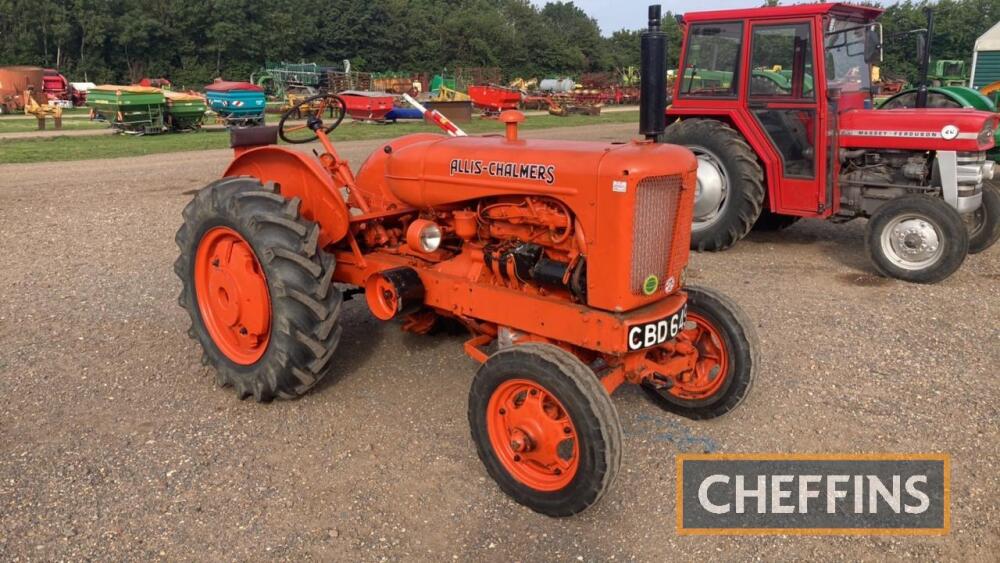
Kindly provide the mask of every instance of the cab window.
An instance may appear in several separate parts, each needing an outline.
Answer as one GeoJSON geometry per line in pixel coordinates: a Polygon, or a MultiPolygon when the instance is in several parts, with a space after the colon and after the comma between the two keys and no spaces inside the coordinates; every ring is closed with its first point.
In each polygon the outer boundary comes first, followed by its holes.
{"type": "Polygon", "coordinates": [[[685,58],[684,74],[681,78],[680,97],[735,97],[737,90],[738,65],[743,33],[742,22],[723,23],[707,23],[690,25],[685,58]]]}
{"type": "Polygon", "coordinates": [[[811,45],[811,32],[808,23],[756,26],[753,30],[751,65],[750,96],[775,97],[812,98],[814,90],[813,77],[813,59],[811,45]]]}

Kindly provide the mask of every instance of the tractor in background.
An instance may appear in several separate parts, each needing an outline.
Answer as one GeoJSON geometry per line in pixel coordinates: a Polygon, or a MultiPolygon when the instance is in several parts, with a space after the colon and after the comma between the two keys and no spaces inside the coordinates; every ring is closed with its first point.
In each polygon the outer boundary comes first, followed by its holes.
{"type": "Polygon", "coordinates": [[[698,158],[698,184],[691,244],[696,250],[722,250],[736,243],[752,229],[783,229],[804,216],[840,222],[867,217],[866,249],[874,266],[883,275],[921,284],[941,281],[957,271],[970,251],[982,251],[995,242],[1000,213],[994,191],[983,184],[993,177],[994,163],[985,156],[993,147],[999,117],[989,111],[927,107],[925,84],[916,107],[889,111],[872,109],[871,66],[881,62],[882,38],[879,8],[838,3],[815,4],[689,13],[683,16],[684,38],[680,62],[683,72],[675,84],[664,141],[688,146],[698,158]],[[779,67],[786,83],[771,75],[779,67]]]}
{"type": "Polygon", "coordinates": [[[360,293],[376,319],[401,321],[404,330],[425,335],[441,321],[460,324],[471,333],[464,352],[481,364],[470,388],[467,413],[474,443],[487,472],[514,500],[549,516],[569,516],[590,507],[608,490],[619,467],[622,451],[621,424],[609,394],[625,382],[640,385],[660,408],[698,420],[724,415],[739,405],[749,392],[758,360],[753,325],[732,301],[713,290],[684,285],[694,200],[696,159],[686,148],[654,142],[665,127],[666,34],[660,29],[660,6],[653,6],[642,41],[643,88],[640,130],[645,138],[630,143],[524,140],[517,134],[524,115],[513,109],[500,114],[507,135],[466,137],[452,124],[447,135],[415,134],[382,143],[354,174],[328,138],[346,114],[345,101],[325,93],[288,110],[277,126],[231,129],[235,157],[222,178],[199,191],[185,208],[176,239],[180,252],[174,268],[183,283],[179,301],[191,318],[190,336],[202,346],[204,363],[213,367],[219,383],[234,386],[238,395],[262,401],[300,396],[337,368],[342,301],[360,293]],[[314,154],[274,145],[277,135],[289,142],[320,141],[314,154]],[[294,112],[306,115],[305,123],[288,123],[294,112]],[[337,116],[324,122],[328,105],[337,116]]]}

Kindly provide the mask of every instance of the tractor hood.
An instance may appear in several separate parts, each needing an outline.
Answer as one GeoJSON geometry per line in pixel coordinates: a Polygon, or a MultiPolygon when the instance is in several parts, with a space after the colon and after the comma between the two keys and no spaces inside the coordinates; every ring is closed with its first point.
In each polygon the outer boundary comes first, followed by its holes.
{"type": "Polygon", "coordinates": [[[971,152],[988,150],[994,146],[993,134],[997,127],[997,115],[989,112],[968,109],[918,108],[912,109],[870,110],[857,109],[844,112],[839,119],[840,146],[844,148],[962,151],[971,152]]]}

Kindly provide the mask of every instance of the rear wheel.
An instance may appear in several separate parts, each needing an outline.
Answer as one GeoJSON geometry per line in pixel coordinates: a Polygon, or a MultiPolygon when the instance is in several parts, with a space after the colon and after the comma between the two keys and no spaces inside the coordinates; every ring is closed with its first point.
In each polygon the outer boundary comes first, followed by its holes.
{"type": "Polygon", "coordinates": [[[974,212],[963,216],[969,232],[969,254],[979,253],[989,248],[1000,239],[1000,188],[997,183],[987,182],[983,186],[982,206],[974,212]]]}
{"type": "Polygon", "coordinates": [[[488,472],[504,492],[520,503],[538,512],[552,516],[567,516],[579,513],[598,501],[611,485],[620,465],[622,434],[617,413],[607,393],[593,372],[576,357],[557,347],[545,344],[523,344],[494,353],[479,369],[470,389],[468,417],[477,452],[488,472]]]}
{"type": "Polygon", "coordinates": [[[877,209],[870,219],[866,233],[866,245],[873,264],[881,274],[914,283],[935,283],[945,279],[955,272],[964,261],[969,249],[969,236],[967,228],[957,211],[939,198],[925,195],[910,195],[890,200],[877,209]]]}
{"type": "Polygon", "coordinates": [[[728,248],[747,234],[760,214],[765,195],[762,170],[753,151],[739,133],[720,121],[709,119],[684,119],[671,125],[660,138],[664,142],[683,145],[690,149],[698,159],[696,196],[691,242],[692,249],[713,251],[728,248]]]}
{"type": "Polygon", "coordinates": [[[695,286],[687,286],[683,289],[688,295],[687,320],[695,325],[693,329],[683,331],[677,339],[689,342],[698,350],[698,359],[695,369],[676,378],[672,386],[661,390],[647,385],[642,387],[653,402],[666,411],[693,419],[710,419],[726,414],[738,406],[750,393],[757,369],[759,345],[751,322],[737,304],[720,292],[695,286]]]}
{"type": "Polygon", "coordinates": [[[274,184],[262,185],[256,178],[225,178],[202,189],[183,211],[184,223],[175,236],[181,252],[173,267],[183,283],[178,303],[189,312],[192,323],[189,333],[203,348],[202,362],[215,368],[219,384],[234,386],[240,399],[252,395],[257,401],[296,397],[308,391],[328,372],[329,364],[340,337],[338,320],[342,298],[332,282],[334,259],[318,248],[319,226],[299,216],[299,198],[284,199],[274,184]]]}

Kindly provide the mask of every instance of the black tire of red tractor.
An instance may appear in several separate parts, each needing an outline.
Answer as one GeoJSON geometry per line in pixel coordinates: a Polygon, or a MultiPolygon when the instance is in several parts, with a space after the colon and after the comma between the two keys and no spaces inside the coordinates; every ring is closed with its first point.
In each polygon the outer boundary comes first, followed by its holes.
{"type": "Polygon", "coordinates": [[[530,343],[508,348],[495,353],[480,367],[472,383],[469,396],[468,417],[472,436],[479,457],[489,474],[504,492],[517,502],[537,512],[555,517],[570,516],[581,512],[599,501],[613,483],[620,466],[623,440],[620,420],[610,397],[593,371],[572,354],[553,345],[530,343]],[[505,381],[516,378],[533,380],[554,394],[565,408],[577,431],[580,461],[575,477],[565,488],[551,492],[538,491],[519,482],[504,468],[493,449],[488,433],[486,420],[488,404],[495,389],[505,381]]]}
{"type": "Polygon", "coordinates": [[[761,232],[775,232],[783,230],[795,224],[801,217],[797,216],[778,214],[774,213],[769,210],[765,206],[753,227],[753,230],[761,232]]]}
{"type": "Polygon", "coordinates": [[[980,224],[970,233],[969,242],[969,254],[976,254],[984,251],[1000,240],[1000,183],[993,181],[986,181],[983,186],[983,192],[982,205],[978,213],[980,224]]]}
{"type": "Polygon", "coordinates": [[[722,122],[714,119],[684,119],[671,124],[660,138],[662,142],[691,146],[702,146],[718,156],[729,180],[727,199],[716,222],[703,230],[692,232],[691,249],[699,251],[718,251],[728,248],[747,235],[761,213],[765,195],[762,168],[754,152],[739,132],[722,122]]]}
{"type": "Polygon", "coordinates": [[[284,199],[273,182],[263,185],[253,177],[233,177],[219,180],[199,191],[183,211],[184,223],[174,237],[181,251],[173,267],[183,284],[178,303],[187,310],[192,322],[188,334],[203,346],[202,364],[214,367],[219,386],[233,385],[240,400],[252,395],[258,402],[299,397],[313,387],[330,371],[330,362],[342,334],[338,322],[343,298],[332,281],[335,259],[318,248],[319,226],[299,215],[300,198],[284,199]],[[194,261],[200,241],[208,229],[224,225],[236,231],[249,243],[265,274],[271,303],[271,331],[268,346],[261,358],[251,365],[237,365],[221,352],[204,326],[198,306],[193,277],[194,261]]]}
{"type": "Polygon", "coordinates": [[[723,385],[713,396],[698,400],[687,400],[676,397],[666,398],[646,387],[642,387],[652,402],[664,410],[693,420],[706,420],[724,415],[736,408],[747,398],[753,386],[758,368],[760,348],[758,338],[752,322],[743,310],[732,299],[713,289],[690,285],[683,287],[688,296],[687,307],[688,314],[695,313],[710,323],[722,336],[731,371],[723,385]]]}
{"type": "Polygon", "coordinates": [[[875,268],[881,275],[913,283],[937,283],[947,278],[960,268],[968,254],[969,244],[968,229],[961,216],[956,210],[939,197],[920,194],[914,194],[892,199],[885,203],[874,212],[869,220],[865,235],[865,242],[870,259],[875,268]],[[932,266],[918,270],[905,269],[894,264],[882,249],[881,233],[896,216],[905,213],[914,213],[922,215],[933,222],[940,230],[944,240],[939,243],[946,245],[939,260],[932,266]]]}

